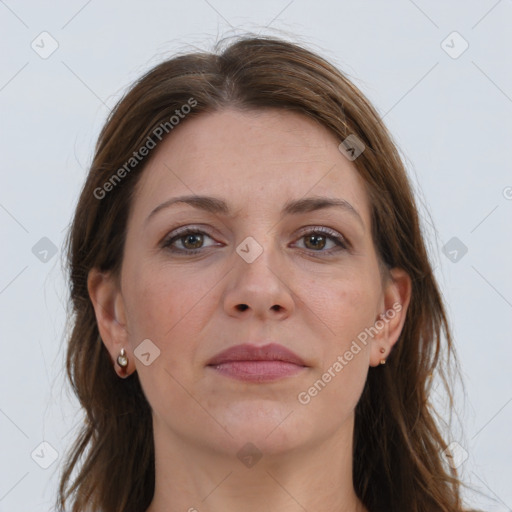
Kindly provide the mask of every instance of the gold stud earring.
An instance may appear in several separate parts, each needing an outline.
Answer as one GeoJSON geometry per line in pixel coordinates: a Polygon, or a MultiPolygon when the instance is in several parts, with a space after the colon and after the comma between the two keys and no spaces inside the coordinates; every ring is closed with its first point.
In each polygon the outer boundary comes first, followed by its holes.
{"type": "MultiPolygon", "coordinates": [[[[381,346],[380,351],[383,355],[386,351],[387,350],[383,347],[382,348],[381,346]]],[[[381,359],[380,364],[382,365],[386,364],[386,359],[381,359]]]]}
{"type": "Polygon", "coordinates": [[[126,368],[128,365],[128,359],[126,355],[125,349],[123,348],[117,358],[117,364],[122,368],[126,368]]]}

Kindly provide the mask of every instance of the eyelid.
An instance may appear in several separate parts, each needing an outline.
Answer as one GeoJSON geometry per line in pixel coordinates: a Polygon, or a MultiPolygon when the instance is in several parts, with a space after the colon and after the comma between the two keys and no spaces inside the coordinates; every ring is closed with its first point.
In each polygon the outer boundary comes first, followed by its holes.
{"type": "Polygon", "coordinates": [[[203,233],[211,237],[219,235],[214,235],[214,233],[218,233],[218,231],[208,226],[200,224],[187,224],[172,228],[171,228],[163,238],[161,243],[165,243],[172,239],[185,234],[189,232],[196,232],[203,233]]]}

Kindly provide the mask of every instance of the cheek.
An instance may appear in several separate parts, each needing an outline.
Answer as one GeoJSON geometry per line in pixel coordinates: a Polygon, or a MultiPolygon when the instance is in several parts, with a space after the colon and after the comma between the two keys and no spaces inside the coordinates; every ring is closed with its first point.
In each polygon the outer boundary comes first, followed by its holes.
{"type": "Polygon", "coordinates": [[[349,276],[331,280],[322,287],[316,287],[306,302],[321,321],[317,323],[326,327],[323,331],[334,343],[337,349],[341,348],[374,322],[377,316],[377,309],[380,292],[379,282],[363,275],[359,278],[355,272],[349,276]]]}
{"type": "Polygon", "coordinates": [[[142,263],[137,266],[126,266],[125,293],[128,305],[128,319],[130,331],[134,336],[141,335],[147,337],[153,336],[162,343],[173,338],[172,332],[183,328],[185,324],[190,325],[189,319],[198,308],[198,304],[206,292],[207,283],[191,275],[160,265],[148,263],[142,263]]]}
{"type": "MultiPolygon", "coordinates": [[[[187,379],[194,378],[197,351],[202,339],[204,328],[219,306],[219,300],[216,294],[215,286],[219,280],[217,272],[191,272],[176,269],[166,265],[146,262],[134,267],[126,267],[126,286],[124,290],[128,305],[127,318],[130,342],[134,351],[142,340],[149,339],[160,349],[159,364],[173,374],[187,379]]],[[[140,371],[144,374],[145,368],[141,367],[140,371]]]]}
{"type": "Polygon", "coordinates": [[[369,269],[358,272],[355,268],[351,271],[331,281],[311,295],[308,305],[314,312],[315,323],[322,326],[322,349],[318,351],[321,355],[319,368],[310,384],[318,383],[312,393],[317,392],[322,397],[315,401],[318,407],[331,407],[342,413],[356,404],[364,385],[369,367],[369,346],[365,330],[374,324],[378,314],[378,306],[381,289],[379,276],[369,269]]]}
{"type": "Polygon", "coordinates": [[[353,283],[344,282],[342,287],[331,288],[330,294],[324,297],[323,301],[317,300],[319,308],[316,313],[328,326],[327,335],[322,337],[322,349],[318,351],[320,355],[319,366],[300,390],[302,394],[298,399],[301,407],[307,402],[303,410],[311,418],[329,418],[325,424],[326,428],[337,428],[338,424],[349,416],[356,406],[364,387],[369,369],[370,344],[359,341],[358,337],[373,322],[375,310],[375,294],[353,283]]]}
{"type": "MultiPolygon", "coordinates": [[[[186,411],[192,406],[190,397],[179,383],[184,382],[190,383],[195,377],[194,372],[195,356],[204,319],[212,312],[208,310],[207,291],[198,276],[192,276],[158,265],[147,262],[131,267],[127,264],[123,292],[126,297],[129,338],[132,350],[135,352],[142,340],[150,339],[160,351],[158,357],[147,367],[140,360],[135,361],[141,384],[148,399],[156,413],[165,416],[165,411],[161,405],[170,403],[186,411]]],[[[196,412],[188,411],[189,416],[196,412]]]]}

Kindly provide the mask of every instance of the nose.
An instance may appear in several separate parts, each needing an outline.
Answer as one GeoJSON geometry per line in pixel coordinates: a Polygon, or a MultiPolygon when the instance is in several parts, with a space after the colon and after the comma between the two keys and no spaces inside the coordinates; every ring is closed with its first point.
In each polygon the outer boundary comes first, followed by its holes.
{"type": "Polygon", "coordinates": [[[286,270],[285,266],[276,253],[272,254],[269,248],[265,247],[262,253],[253,261],[249,263],[237,253],[233,255],[235,262],[232,271],[226,276],[227,283],[223,299],[225,312],[231,316],[247,317],[252,316],[260,320],[273,319],[284,319],[292,313],[294,308],[294,293],[292,289],[293,284],[290,271],[286,270]]]}

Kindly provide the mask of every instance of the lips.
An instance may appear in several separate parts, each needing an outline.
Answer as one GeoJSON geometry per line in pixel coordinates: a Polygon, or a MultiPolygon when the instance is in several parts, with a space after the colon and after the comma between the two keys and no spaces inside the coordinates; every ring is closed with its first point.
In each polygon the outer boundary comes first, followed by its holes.
{"type": "Polygon", "coordinates": [[[213,366],[231,362],[250,361],[281,361],[303,367],[307,366],[303,360],[297,355],[282,345],[276,343],[272,343],[262,346],[247,343],[231,347],[217,354],[207,362],[207,366],[213,366]]]}

